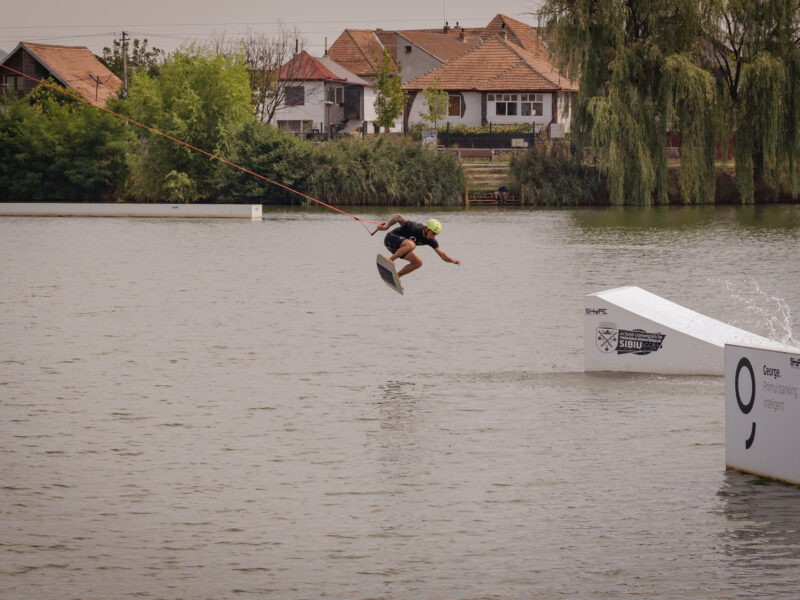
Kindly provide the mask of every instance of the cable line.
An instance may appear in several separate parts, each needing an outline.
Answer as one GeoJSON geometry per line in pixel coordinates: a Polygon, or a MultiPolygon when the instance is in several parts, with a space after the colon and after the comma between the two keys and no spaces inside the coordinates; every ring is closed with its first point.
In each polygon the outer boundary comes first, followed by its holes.
{"type": "Polygon", "coordinates": [[[380,225],[380,222],[363,219],[280,183],[272,180],[262,175],[207,151],[192,145],[186,142],[162,132],[154,128],[136,121],[128,117],[115,112],[107,108],[95,105],[78,95],[74,94],[59,86],[52,85],[16,70],[4,64],[0,66],[12,72],[70,97],[92,107],[97,108],[105,112],[186,147],[265,181],[343,215],[350,217],[360,223],[368,233],[372,234],[366,223],[380,225]]]}

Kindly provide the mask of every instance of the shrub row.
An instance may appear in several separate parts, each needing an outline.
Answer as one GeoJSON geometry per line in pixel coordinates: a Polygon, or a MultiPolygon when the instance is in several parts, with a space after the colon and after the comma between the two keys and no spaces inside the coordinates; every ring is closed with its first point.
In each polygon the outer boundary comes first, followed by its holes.
{"type": "Polygon", "coordinates": [[[454,204],[460,201],[465,179],[461,165],[454,157],[425,149],[409,139],[381,135],[363,139],[342,139],[321,145],[306,142],[263,123],[251,121],[229,141],[226,159],[247,169],[251,174],[208,159],[204,178],[181,169],[158,174],[151,168],[142,168],[148,155],[172,153],[177,157],[190,153],[187,148],[161,138],[145,137],[137,142],[135,128],[112,116],[46,92],[7,105],[0,110],[0,198],[6,201],[107,201],[119,200],[188,202],[201,201],[276,204],[308,202],[302,194],[333,204],[408,205],[454,204]],[[164,178],[159,186],[145,185],[147,176],[164,178]]]}

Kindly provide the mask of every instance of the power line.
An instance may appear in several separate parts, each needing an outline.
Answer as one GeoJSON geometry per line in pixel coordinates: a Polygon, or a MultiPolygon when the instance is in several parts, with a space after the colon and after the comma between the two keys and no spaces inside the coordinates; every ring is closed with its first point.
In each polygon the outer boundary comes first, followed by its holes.
{"type": "MultiPolygon", "coordinates": [[[[79,29],[84,28],[104,28],[111,27],[118,28],[141,27],[184,27],[245,25],[249,26],[270,25],[295,25],[318,24],[383,23],[398,23],[402,22],[409,23],[419,22],[430,23],[432,19],[419,18],[411,19],[400,19],[383,18],[379,19],[351,19],[338,21],[326,20],[294,21],[290,22],[286,21],[211,22],[201,23],[155,23],[133,24],[79,25],[45,25],[41,24],[29,26],[17,26],[1,25],[0,29],[48,29],[71,28],[79,29]]],[[[473,18],[471,19],[459,19],[459,22],[486,22],[481,18],[473,18]]]]}

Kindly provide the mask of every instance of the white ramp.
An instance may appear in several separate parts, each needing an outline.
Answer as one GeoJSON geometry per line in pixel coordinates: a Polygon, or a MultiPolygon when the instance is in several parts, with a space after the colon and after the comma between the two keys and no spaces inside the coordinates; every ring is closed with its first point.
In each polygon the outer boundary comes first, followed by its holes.
{"type": "Polygon", "coordinates": [[[585,301],[584,336],[584,359],[586,371],[616,371],[667,374],[706,375],[724,375],[724,348],[727,343],[786,352],[798,352],[797,349],[729,325],[696,312],[635,286],[627,286],[586,295],[585,301]]]}

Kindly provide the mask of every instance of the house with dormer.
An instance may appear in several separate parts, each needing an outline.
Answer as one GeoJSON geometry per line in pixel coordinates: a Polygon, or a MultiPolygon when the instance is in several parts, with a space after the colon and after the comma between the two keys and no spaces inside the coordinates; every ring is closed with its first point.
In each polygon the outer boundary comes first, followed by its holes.
{"type": "Polygon", "coordinates": [[[10,68],[0,68],[0,93],[6,96],[21,97],[30,94],[38,85],[38,81],[49,77],[65,87],[80,92],[85,100],[102,108],[108,99],[116,97],[124,83],[113,73],[86,47],[78,47],[21,42],[0,63],[10,68]]]}

